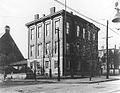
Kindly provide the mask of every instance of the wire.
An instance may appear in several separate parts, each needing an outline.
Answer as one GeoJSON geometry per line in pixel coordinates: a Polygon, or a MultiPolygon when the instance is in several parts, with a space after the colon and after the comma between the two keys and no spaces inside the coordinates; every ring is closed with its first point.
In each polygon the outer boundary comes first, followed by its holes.
{"type": "MultiPolygon", "coordinates": [[[[107,27],[107,26],[95,20],[84,15],[74,9],[73,9],[65,4],[57,0],[53,0],[64,6],[71,10],[84,17],[94,22],[103,26],[107,27]]],[[[120,34],[113,30],[112,28],[108,27],[109,29],[115,33],[120,36],[120,34]]]]}

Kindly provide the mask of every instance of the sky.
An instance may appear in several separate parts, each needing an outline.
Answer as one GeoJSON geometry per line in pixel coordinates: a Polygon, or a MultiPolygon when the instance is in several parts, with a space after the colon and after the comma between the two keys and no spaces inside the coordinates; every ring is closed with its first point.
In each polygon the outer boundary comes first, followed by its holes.
{"type": "MultiPolygon", "coordinates": [[[[53,0],[0,0],[0,33],[3,33],[4,31],[4,27],[7,25],[9,25],[11,30],[10,33],[17,45],[20,50],[25,58],[29,57],[28,56],[28,30],[26,26],[24,25],[27,23],[34,20],[34,15],[37,14],[39,14],[41,18],[43,14],[48,15],[50,12],[50,8],[52,7],[56,7],[56,11],[58,11],[62,9],[64,9],[64,7],[53,0]]],[[[67,5],[82,14],[106,25],[107,20],[109,20],[109,27],[110,27],[116,32],[114,32],[109,29],[109,36],[112,38],[109,38],[109,48],[114,48],[114,47],[116,44],[118,48],[120,45],[120,31],[116,30],[116,28],[120,28],[120,23],[112,23],[111,20],[113,19],[116,12],[116,11],[114,8],[115,5],[114,5],[117,0],[66,0],[66,2],[67,5]]],[[[93,23],[101,29],[99,32],[99,47],[100,49],[102,45],[103,46],[105,47],[105,39],[106,27],[100,25],[93,22],[93,23]]],[[[59,1],[64,3],[65,1],[65,0],[59,0],[59,1]]],[[[82,16],[74,12],[73,13],[75,14],[82,17],[82,16]]],[[[92,22],[91,20],[84,18],[87,20],[91,22],[92,22]]],[[[67,11],[71,12],[71,10],[67,9],[67,11]]]]}

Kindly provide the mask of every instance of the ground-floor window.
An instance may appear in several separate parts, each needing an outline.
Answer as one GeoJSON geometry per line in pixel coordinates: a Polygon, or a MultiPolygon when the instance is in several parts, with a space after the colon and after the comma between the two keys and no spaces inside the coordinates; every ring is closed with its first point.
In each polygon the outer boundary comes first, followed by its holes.
{"type": "Polygon", "coordinates": [[[30,63],[30,68],[33,69],[33,65],[34,64],[30,63]]]}
{"type": "Polygon", "coordinates": [[[54,63],[54,67],[55,69],[58,68],[58,61],[55,60],[54,63]]]}
{"type": "Polygon", "coordinates": [[[69,71],[70,67],[70,60],[67,60],[66,65],[66,67],[69,71]]]}

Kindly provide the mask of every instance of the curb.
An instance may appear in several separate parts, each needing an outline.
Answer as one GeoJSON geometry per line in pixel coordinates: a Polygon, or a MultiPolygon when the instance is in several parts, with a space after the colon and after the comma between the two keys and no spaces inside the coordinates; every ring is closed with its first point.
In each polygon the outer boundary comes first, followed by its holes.
{"type": "Polygon", "coordinates": [[[18,79],[18,81],[16,80],[4,81],[0,83],[7,84],[37,84],[50,83],[57,83],[70,84],[89,84],[98,83],[107,82],[111,81],[120,80],[120,79],[114,79],[102,80],[98,81],[100,80],[96,81],[85,81],[81,82],[83,81],[78,82],[74,82],[73,80],[73,82],[67,81],[68,82],[64,81],[64,79],[60,81],[53,81],[55,80],[51,81],[47,80],[48,81],[44,80],[39,81],[41,80],[36,81],[38,80],[35,81],[35,80],[30,81],[32,80],[23,80],[19,81],[18,79]]]}

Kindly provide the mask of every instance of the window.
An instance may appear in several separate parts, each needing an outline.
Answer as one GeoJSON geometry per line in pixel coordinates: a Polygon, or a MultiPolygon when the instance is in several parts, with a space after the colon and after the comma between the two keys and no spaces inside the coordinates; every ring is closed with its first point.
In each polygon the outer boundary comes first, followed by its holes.
{"type": "Polygon", "coordinates": [[[60,21],[58,20],[56,21],[55,22],[55,35],[58,31],[60,21]]]}
{"type": "Polygon", "coordinates": [[[81,36],[80,35],[80,26],[77,26],[77,37],[81,36]]]}
{"type": "Polygon", "coordinates": [[[46,36],[49,36],[50,28],[50,23],[48,24],[46,24],[46,36]]]}
{"type": "Polygon", "coordinates": [[[45,61],[45,67],[48,68],[49,66],[49,61],[45,61]]]}
{"type": "Polygon", "coordinates": [[[68,54],[69,52],[69,50],[70,46],[67,42],[66,45],[66,50],[68,54]]]}
{"type": "Polygon", "coordinates": [[[86,51],[85,47],[86,48],[84,44],[83,47],[83,56],[85,56],[86,51]]]}
{"type": "Polygon", "coordinates": [[[42,35],[42,26],[39,26],[38,29],[38,37],[39,39],[42,35]]]}
{"type": "Polygon", "coordinates": [[[39,57],[41,52],[42,46],[42,44],[38,44],[38,55],[39,57]]]}
{"type": "Polygon", "coordinates": [[[54,61],[54,67],[55,69],[58,68],[58,61],[54,61]]]}
{"type": "Polygon", "coordinates": [[[31,51],[30,56],[33,56],[34,46],[31,46],[31,51]]]}
{"type": "Polygon", "coordinates": [[[88,40],[90,40],[90,31],[88,31],[88,40]]]}
{"type": "Polygon", "coordinates": [[[35,39],[34,38],[34,29],[31,29],[31,40],[35,39]]]}
{"type": "Polygon", "coordinates": [[[33,69],[33,65],[34,64],[30,63],[30,68],[33,69]]]}
{"type": "Polygon", "coordinates": [[[69,34],[70,27],[70,23],[68,21],[66,24],[66,33],[69,34]]]}
{"type": "Polygon", "coordinates": [[[80,48],[80,44],[78,43],[77,43],[77,48],[78,52],[80,48]]]}
{"type": "Polygon", "coordinates": [[[70,60],[67,60],[66,68],[69,70],[70,68],[70,60]]]}
{"type": "Polygon", "coordinates": [[[93,35],[93,40],[95,40],[95,32],[93,35]]]}
{"type": "Polygon", "coordinates": [[[49,44],[51,43],[46,43],[46,55],[49,54],[49,44]]]}
{"type": "Polygon", "coordinates": [[[37,69],[40,69],[40,65],[41,64],[37,63],[37,69]]]}
{"type": "Polygon", "coordinates": [[[58,43],[59,42],[55,41],[55,53],[57,53],[58,49],[58,43]]]}
{"type": "Polygon", "coordinates": [[[83,28],[83,39],[85,39],[85,28],[83,28]]]}

